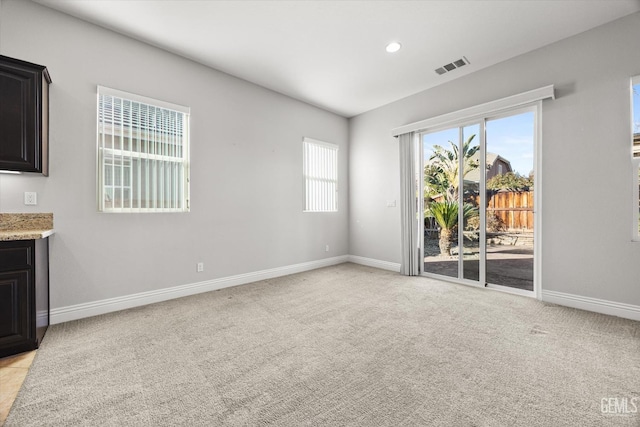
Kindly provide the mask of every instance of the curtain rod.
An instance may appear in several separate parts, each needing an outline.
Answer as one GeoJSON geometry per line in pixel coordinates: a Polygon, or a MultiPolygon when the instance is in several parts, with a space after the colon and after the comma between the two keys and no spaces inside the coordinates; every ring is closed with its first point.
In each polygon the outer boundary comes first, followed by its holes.
{"type": "Polygon", "coordinates": [[[402,134],[411,132],[420,131],[436,126],[440,126],[473,118],[477,116],[489,115],[504,110],[519,107],[537,101],[547,99],[555,99],[554,86],[550,85],[518,94],[485,103],[448,113],[402,126],[392,129],[392,136],[397,137],[402,134]]]}

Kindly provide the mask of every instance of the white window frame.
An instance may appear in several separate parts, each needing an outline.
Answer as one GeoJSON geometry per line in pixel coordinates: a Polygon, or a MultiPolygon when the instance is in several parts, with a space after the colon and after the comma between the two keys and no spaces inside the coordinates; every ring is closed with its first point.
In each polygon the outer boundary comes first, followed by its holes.
{"type": "Polygon", "coordinates": [[[305,137],[303,139],[303,190],[304,194],[303,203],[303,212],[338,212],[338,189],[339,185],[338,172],[338,156],[339,146],[334,144],[305,137]]]}
{"type": "MultiPolygon", "coordinates": [[[[104,169],[101,169],[105,172],[103,176],[103,190],[106,194],[113,195],[118,187],[123,193],[127,192],[129,195],[132,190],[131,175],[131,160],[127,159],[118,159],[115,163],[125,163],[123,175],[113,174],[109,174],[109,166],[113,164],[113,161],[105,160],[104,169]]],[[[113,172],[117,167],[112,169],[113,172]]]]}
{"type": "Polygon", "coordinates": [[[639,192],[640,180],[639,176],[640,170],[640,157],[635,157],[636,151],[634,145],[634,119],[633,90],[634,86],[640,85],[640,74],[639,76],[635,76],[630,79],[630,117],[631,121],[630,132],[630,145],[631,149],[630,151],[632,171],[632,181],[633,185],[632,194],[632,240],[640,242],[640,232],[639,228],[640,220],[639,208],[640,198],[640,190],[639,192]]]}
{"type": "MultiPolygon", "coordinates": [[[[469,124],[495,119],[504,116],[508,116],[529,110],[535,112],[534,137],[534,175],[536,179],[536,187],[542,188],[541,164],[542,107],[542,100],[555,99],[554,86],[550,85],[541,88],[438,116],[409,124],[392,129],[392,135],[396,136],[409,132],[429,133],[453,127],[463,127],[469,124]]],[[[541,272],[542,268],[541,259],[542,237],[542,191],[538,190],[534,192],[534,286],[533,292],[520,290],[499,286],[491,287],[499,291],[534,297],[542,300],[541,272]]],[[[424,254],[424,232],[420,238],[420,251],[424,254]]],[[[420,178],[420,186],[419,195],[424,193],[424,180],[420,178]]],[[[464,279],[447,278],[447,280],[468,284],[464,279]]],[[[420,203],[419,212],[424,212],[423,198],[419,197],[420,203]]],[[[485,227],[485,219],[481,217],[481,230],[485,227]]],[[[420,159],[425,158],[421,147],[420,159]]],[[[431,276],[423,271],[422,275],[429,277],[431,276]]],[[[481,152],[480,159],[484,158],[485,154],[481,152]]],[[[481,164],[481,170],[487,166],[481,164]]],[[[420,168],[425,167],[421,163],[420,168]]],[[[482,187],[481,193],[485,191],[482,187]]]]}
{"type": "MultiPolygon", "coordinates": [[[[97,153],[96,159],[97,191],[97,204],[99,212],[120,213],[189,212],[190,208],[189,118],[191,108],[103,86],[97,86],[97,125],[96,129],[97,153]],[[126,124],[126,118],[116,116],[111,118],[111,123],[101,120],[101,96],[109,97],[148,106],[155,111],[161,110],[165,113],[181,115],[182,131],[176,123],[171,129],[169,124],[181,122],[164,122],[159,125],[165,132],[162,140],[157,132],[158,127],[136,128],[126,124]],[[109,206],[106,202],[109,193],[115,193],[118,187],[122,195],[128,191],[129,206],[109,206]],[[106,164],[112,165],[112,174],[117,171],[122,173],[119,186],[113,174],[110,183],[107,182],[106,164]],[[129,149],[116,146],[114,141],[118,132],[124,145],[125,136],[129,138],[129,149]],[[129,181],[124,183],[125,174],[124,168],[113,166],[118,163],[129,165],[129,181]],[[154,149],[141,149],[142,145],[154,144],[154,149]],[[133,187],[135,173],[138,172],[137,187],[133,187]],[[146,175],[141,174],[143,161],[145,164],[146,175]],[[138,206],[134,206],[133,194],[137,196],[138,206]],[[134,140],[138,146],[138,150],[133,149],[134,140]],[[139,167],[132,166],[136,160],[139,167]],[[144,177],[146,186],[141,185],[144,177]],[[164,198],[167,193],[170,198],[164,198]],[[169,181],[167,186],[166,177],[169,181]],[[145,204],[141,205],[143,199],[145,204]]],[[[128,120],[133,121],[132,115],[128,120]]]]}

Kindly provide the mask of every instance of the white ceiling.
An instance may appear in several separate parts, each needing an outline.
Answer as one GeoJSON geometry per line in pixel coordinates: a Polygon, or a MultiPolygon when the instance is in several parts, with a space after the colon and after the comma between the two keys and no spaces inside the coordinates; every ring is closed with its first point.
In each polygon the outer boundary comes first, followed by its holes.
{"type": "Polygon", "coordinates": [[[175,53],[211,67],[339,114],[350,117],[478,70],[640,10],[640,0],[569,0],[363,1],[295,1],[87,0],[34,0],[42,4],[175,53]],[[464,56],[471,64],[439,77],[434,70],[464,56]],[[384,46],[395,39],[404,46],[398,53],[388,54],[384,46]]]}

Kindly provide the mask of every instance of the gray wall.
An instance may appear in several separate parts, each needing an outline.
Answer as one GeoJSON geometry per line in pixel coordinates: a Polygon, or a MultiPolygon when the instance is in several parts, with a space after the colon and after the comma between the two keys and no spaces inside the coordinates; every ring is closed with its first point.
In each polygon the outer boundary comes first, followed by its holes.
{"type": "Polygon", "coordinates": [[[51,305],[55,308],[170,287],[348,254],[348,123],[346,119],[44,7],[32,2],[3,0],[0,28],[0,53],[47,66],[54,81],[50,89],[50,176],[24,175],[0,175],[0,212],[53,212],[56,232],[51,241],[51,305]],[[96,88],[98,84],[191,107],[191,212],[183,214],[103,214],[96,211],[96,88]],[[302,139],[304,135],[340,145],[340,212],[336,214],[302,213],[302,139]],[[39,204],[35,207],[23,206],[23,191],[37,191],[39,204]],[[196,262],[205,262],[205,272],[196,274],[196,262]]]}
{"type": "Polygon", "coordinates": [[[0,54],[48,65],[54,82],[51,88],[51,174],[47,178],[36,175],[0,175],[0,212],[54,212],[56,233],[51,240],[51,303],[55,308],[348,254],[400,263],[400,207],[386,207],[387,201],[399,199],[398,148],[389,131],[394,127],[554,83],[558,99],[544,103],[542,180],[543,204],[542,256],[544,289],[640,305],[640,242],[631,242],[631,206],[630,131],[628,78],[640,73],[637,41],[640,37],[639,13],[348,120],[27,1],[0,0],[0,54]],[[99,84],[192,107],[192,211],[186,214],[100,214],[95,208],[95,92],[99,84]],[[341,212],[327,215],[302,213],[301,142],[303,135],[340,144],[341,212]],[[22,205],[23,191],[38,191],[38,207],[22,205]],[[204,273],[195,273],[196,262],[205,262],[204,273]]]}
{"type": "Polygon", "coordinates": [[[632,175],[630,157],[630,114],[629,77],[640,74],[640,57],[637,44],[640,39],[640,12],[622,19],[374,110],[350,120],[350,254],[392,262],[400,263],[400,227],[399,208],[386,208],[387,200],[399,198],[398,143],[389,135],[392,128],[551,84],[555,84],[557,100],[543,102],[542,163],[542,289],[631,304],[640,306],[640,242],[632,242],[632,175]]]}

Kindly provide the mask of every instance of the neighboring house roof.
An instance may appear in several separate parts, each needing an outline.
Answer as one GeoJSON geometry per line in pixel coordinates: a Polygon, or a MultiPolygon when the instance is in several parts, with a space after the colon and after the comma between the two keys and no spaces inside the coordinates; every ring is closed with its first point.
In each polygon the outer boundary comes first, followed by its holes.
{"type": "MultiPolygon", "coordinates": [[[[511,172],[512,170],[511,164],[508,160],[497,154],[488,152],[486,154],[486,165],[488,170],[491,169],[498,159],[505,163],[507,167],[503,172],[504,173],[511,172]]],[[[478,182],[480,181],[480,169],[476,168],[468,173],[464,178],[465,181],[478,182]]],[[[476,153],[472,158],[474,161],[479,163],[479,153],[476,153]]]]}
{"type": "MultiPolygon", "coordinates": [[[[513,171],[510,161],[499,155],[491,152],[486,152],[486,162],[487,170],[491,170],[496,162],[496,161],[501,160],[506,166],[506,170],[504,170],[502,174],[513,171]]],[[[477,169],[472,170],[464,177],[464,181],[469,182],[480,182],[480,168],[475,168],[477,169]]],[[[480,158],[479,152],[476,152],[472,158],[473,161],[479,164],[480,158]]],[[[431,161],[426,160],[424,165],[428,165],[431,161]]],[[[497,172],[493,174],[493,175],[497,175],[497,172]]]]}
{"type": "Polygon", "coordinates": [[[633,136],[633,149],[634,157],[640,157],[640,133],[635,133],[633,136]]]}

